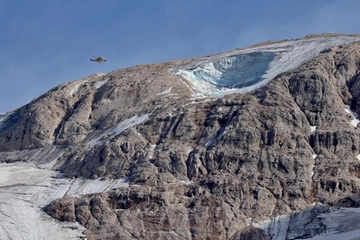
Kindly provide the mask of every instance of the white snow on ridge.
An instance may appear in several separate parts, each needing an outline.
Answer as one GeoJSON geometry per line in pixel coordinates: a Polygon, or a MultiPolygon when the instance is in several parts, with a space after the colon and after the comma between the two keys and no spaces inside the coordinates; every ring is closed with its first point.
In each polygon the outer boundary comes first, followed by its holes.
{"type": "Polygon", "coordinates": [[[106,136],[110,139],[115,137],[120,134],[127,129],[132,127],[143,122],[144,121],[151,115],[149,114],[145,114],[141,116],[135,116],[131,118],[125,120],[119,123],[114,129],[110,130],[107,131],[101,134],[97,138],[93,139],[88,142],[88,145],[93,146],[94,146],[97,144],[101,143],[101,139],[106,136]]]}
{"type": "Polygon", "coordinates": [[[324,50],[333,46],[359,41],[360,37],[348,37],[334,37],[299,40],[290,41],[263,46],[246,49],[242,49],[207,57],[194,61],[189,64],[172,69],[170,71],[185,78],[191,82],[195,91],[194,95],[204,95],[210,97],[220,97],[228,94],[246,92],[251,91],[266,84],[279,74],[291,70],[316,57],[324,50]]]}
{"type": "Polygon", "coordinates": [[[104,84],[110,80],[110,77],[102,81],[97,82],[95,86],[96,90],[97,89],[101,88],[104,84]]]}
{"type": "Polygon", "coordinates": [[[76,93],[77,93],[81,86],[87,82],[88,82],[88,80],[84,80],[86,81],[83,81],[77,84],[77,86],[76,84],[74,88],[70,90],[70,95],[72,96],[76,93]]]}
{"type": "Polygon", "coordinates": [[[0,124],[4,119],[5,121],[5,117],[6,118],[8,114],[6,113],[0,113],[0,124]]]}

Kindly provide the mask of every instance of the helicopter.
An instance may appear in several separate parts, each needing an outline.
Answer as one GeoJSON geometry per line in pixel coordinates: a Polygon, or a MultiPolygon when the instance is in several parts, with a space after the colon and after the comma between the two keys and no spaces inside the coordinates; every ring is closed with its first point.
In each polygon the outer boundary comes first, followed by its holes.
{"type": "Polygon", "coordinates": [[[93,57],[95,58],[91,57],[90,56],[90,61],[98,62],[98,63],[107,61],[105,58],[101,57],[93,57]]]}

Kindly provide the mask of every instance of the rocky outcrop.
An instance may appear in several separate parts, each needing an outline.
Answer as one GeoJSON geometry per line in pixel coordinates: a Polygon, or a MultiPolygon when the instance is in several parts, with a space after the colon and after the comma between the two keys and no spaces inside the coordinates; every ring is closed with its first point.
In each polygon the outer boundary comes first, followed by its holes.
{"type": "Polygon", "coordinates": [[[281,74],[266,85],[247,93],[227,95],[220,98],[193,97],[191,85],[185,78],[169,73],[169,69],[192,61],[177,61],[152,65],[141,65],[101,75],[96,75],[57,87],[10,115],[11,122],[0,130],[0,151],[8,151],[42,147],[55,144],[65,149],[55,167],[67,177],[102,178],[128,178],[131,186],[100,194],[75,198],[65,197],[53,202],[44,209],[51,216],[62,221],[77,221],[88,229],[87,236],[93,239],[271,239],[263,230],[249,226],[249,218],[256,222],[270,217],[305,209],[314,201],[337,206],[357,205],[349,196],[358,195],[360,185],[359,140],[359,129],[349,122],[354,118],[345,111],[347,104],[355,112],[359,112],[359,89],[360,43],[352,43],[333,47],[295,69],[281,74]]]}

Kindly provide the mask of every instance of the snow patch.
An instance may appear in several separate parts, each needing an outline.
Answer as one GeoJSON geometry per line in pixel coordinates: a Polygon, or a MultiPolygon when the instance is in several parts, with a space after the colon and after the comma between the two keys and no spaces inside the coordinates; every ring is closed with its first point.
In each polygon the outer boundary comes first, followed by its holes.
{"type": "Polygon", "coordinates": [[[223,137],[227,132],[226,130],[224,131],[222,131],[219,136],[219,138],[223,137]]]}
{"type": "Polygon", "coordinates": [[[313,159],[314,159],[318,156],[315,154],[312,155],[313,159]]]}
{"type": "Polygon", "coordinates": [[[205,144],[204,147],[210,147],[214,142],[215,141],[220,138],[224,136],[227,132],[228,131],[224,130],[224,128],[223,128],[219,130],[221,131],[215,134],[211,137],[208,140],[205,144]]]}
{"type": "Polygon", "coordinates": [[[95,86],[96,90],[97,89],[101,88],[104,84],[110,80],[110,78],[108,78],[102,81],[97,82],[95,86]]]}
{"type": "Polygon", "coordinates": [[[310,126],[311,130],[310,128],[310,131],[313,132],[316,130],[317,126],[310,126]]]}
{"type": "Polygon", "coordinates": [[[191,147],[189,147],[187,153],[188,155],[195,150],[191,147]]]}
{"type": "Polygon", "coordinates": [[[269,235],[272,240],[275,240],[286,239],[287,232],[290,220],[290,216],[284,215],[273,218],[269,219],[268,219],[262,222],[253,224],[254,226],[263,230],[269,235]]]}
{"type": "Polygon", "coordinates": [[[77,93],[81,86],[85,84],[85,83],[89,81],[87,80],[83,81],[82,82],[77,84],[77,85],[74,86],[74,88],[70,90],[70,95],[72,96],[76,93],[77,93]]]}
{"type": "Polygon", "coordinates": [[[148,154],[148,158],[151,159],[153,158],[154,152],[155,149],[157,145],[155,144],[151,144],[148,154]]]}
{"type": "Polygon", "coordinates": [[[357,127],[357,126],[360,121],[358,118],[359,116],[357,113],[351,110],[349,105],[345,105],[346,108],[345,111],[346,112],[352,115],[353,119],[351,122],[352,125],[356,127],[357,127]]]}
{"type": "Polygon", "coordinates": [[[173,230],[168,233],[175,235],[177,239],[178,238],[184,238],[184,236],[180,235],[176,232],[173,230]]]}
{"type": "Polygon", "coordinates": [[[179,182],[185,185],[190,185],[194,183],[193,181],[189,180],[182,180],[179,182]]]}
{"type": "Polygon", "coordinates": [[[2,123],[6,118],[8,114],[6,113],[1,113],[0,116],[0,123],[1,125],[1,121],[2,123]]]}
{"type": "Polygon", "coordinates": [[[105,180],[97,179],[93,180],[87,179],[80,179],[78,178],[73,181],[69,187],[69,189],[66,193],[66,195],[77,196],[79,196],[87,194],[99,193],[107,191],[116,188],[123,187],[127,187],[129,186],[129,182],[125,179],[111,179],[105,180]]]}
{"type": "Polygon", "coordinates": [[[360,160],[360,153],[359,156],[358,154],[356,158],[359,160],[360,160]]]}
{"type": "Polygon", "coordinates": [[[295,68],[319,55],[321,51],[336,45],[345,44],[360,40],[358,37],[334,37],[330,38],[322,38],[292,41],[283,42],[270,45],[232,51],[196,60],[188,64],[170,70],[170,71],[187,79],[192,85],[195,91],[194,95],[210,97],[221,97],[228,94],[246,92],[251,91],[266,84],[279,74],[295,68]]]}
{"type": "Polygon", "coordinates": [[[147,119],[150,115],[151,114],[147,114],[140,116],[136,116],[134,117],[123,121],[118,124],[112,134],[113,137],[117,136],[125,130],[131,127],[141,123],[147,119]]]}
{"type": "Polygon", "coordinates": [[[146,115],[139,116],[135,116],[129,119],[127,119],[119,123],[113,130],[109,130],[101,134],[96,138],[88,142],[88,145],[93,146],[94,146],[102,142],[103,141],[101,141],[103,137],[107,136],[107,138],[111,139],[117,136],[127,129],[132,127],[143,122],[144,121],[151,115],[149,114],[144,114],[146,115]]]}
{"type": "Polygon", "coordinates": [[[171,86],[170,88],[166,90],[161,92],[162,93],[155,94],[159,96],[169,94],[171,92],[172,88],[171,86]]]}

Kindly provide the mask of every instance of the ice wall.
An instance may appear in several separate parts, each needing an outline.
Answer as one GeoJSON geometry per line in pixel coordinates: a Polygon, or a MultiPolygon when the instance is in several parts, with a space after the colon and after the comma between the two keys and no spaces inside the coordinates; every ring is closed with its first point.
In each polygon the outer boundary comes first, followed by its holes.
{"type": "Polygon", "coordinates": [[[198,66],[193,70],[187,73],[187,77],[204,81],[208,82],[216,86],[233,88],[234,87],[239,88],[249,86],[257,83],[265,79],[262,77],[266,72],[269,67],[269,63],[275,58],[276,54],[269,52],[255,52],[239,55],[226,57],[204,65],[198,66]]]}
{"type": "Polygon", "coordinates": [[[331,47],[360,40],[360,37],[330,37],[326,38],[320,38],[282,42],[258,47],[236,50],[198,59],[186,65],[180,66],[170,71],[185,78],[192,84],[195,95],[203,95],[211,97],[220,97],[227,94],[251,91],[266,84],[280,74],[295,68],[308,61],[320,55],[322,51],[331,47]]]}

